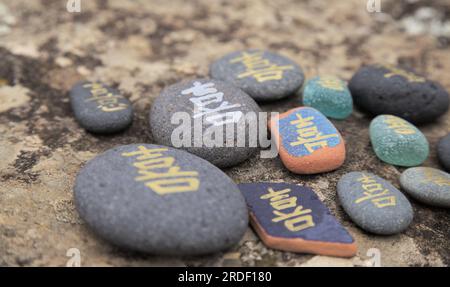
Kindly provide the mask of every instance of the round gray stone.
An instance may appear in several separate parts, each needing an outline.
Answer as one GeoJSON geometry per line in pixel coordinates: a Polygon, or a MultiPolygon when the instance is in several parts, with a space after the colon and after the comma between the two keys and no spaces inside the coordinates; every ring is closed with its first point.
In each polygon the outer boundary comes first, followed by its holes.
{"type": "Polygon", "coordinates": [[[85,81],[75,84],[70,92],[70,102],[76,119],[83,128],[94,133],[112,133],[121,131],[129,127],[133,119],[133,109],[129,100],[120,94],[120,92],[101,83],[95,83],[85,81]]]}
{"type": "Polygon", "coordinates": [[[134,144],[113,148],[91,160],[82,168],[77,176],[74,189],[75,202],[79,213],[89,227],[102,237],[119,246],[139,251],[163,255],[200,255],[225,250],[237,243],[247,229],[248,217],[245,201],[236,184],[223,172],[206,161],[184,151],[162,146],[147,144],[134,144]]]}
{"type": "Polygon", "coordinates": [[[450,134],[449,134],[443,138],[439,141],[438,148],[438,157],[440,162],[445,169],[446,171],[450,171],[450,134]]]}
{"type": "Polygon", "coordinates": [[[440,207],[450,208],[450,174],[437,169],[425,167],[417,167],[415,168],[410,168],[403,172],[400,178],[401,187],[410,195],[417,200],[429,205],[440,207]]]}
{"type": "Polygon", "coordinates": [[[235,165],[247,159],[257,151],[257,142],[250,142],[250,134],[249,129],[253,131],[258,128],[258,121],[256,117],[261,110],[254,100],[241,90],[225,82],[211,79],[196,79],[178,83],[165,88],[153,103],[149,116],[149,123],[154,140],[160,144],[184,149],[220,167],[227,167],[235,165]],[[246,131],[240,145],[238,140],[238,126],[244,127],[246,131]],[[251,112],[255,115],[254,119],[246,120],[246,115],[251,112]],[[213,139],[206,142],[205,139],[213,139]]]}
{"type": "Polygon", "coordinates": [[[296,93],[302,87],[304,80],[304,74],[300,66],[288,58],[272,52],[255,49],[239,51],[233,52],[217,60],[210,65],[210,77],[228,82],[242,89],[253,98],[258,101],[270,101],[280,99],[296,93]]]}
{"type": "Polygon", "coordinates": [[[387,181],[373,174],[366,172],[352,172],[343,176],[338,183],[337,190],[339,200],[345,211],[356,224],[365,230],[376,234],[387,235],[399,233],[405,230],[411,224],[413,217],[413,210],[411,205],[405,196],[397,189],[387,181]]]}

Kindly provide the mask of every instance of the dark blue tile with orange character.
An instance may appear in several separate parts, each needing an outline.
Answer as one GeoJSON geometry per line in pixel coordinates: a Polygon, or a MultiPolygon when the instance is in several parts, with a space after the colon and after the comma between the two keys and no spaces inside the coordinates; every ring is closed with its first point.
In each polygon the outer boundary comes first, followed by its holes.
{"type": "Polygon", "coordinates": [[[251,224],[262,240],[269,247],[286,251],[344,257],[351,257],[356,254],[357,248],[354,240],[348,232],[337,220],[320,200],[313,190],[308,187],[284,183],[249,183],[238,185],[246,200],[249,209],[251,224]]]}

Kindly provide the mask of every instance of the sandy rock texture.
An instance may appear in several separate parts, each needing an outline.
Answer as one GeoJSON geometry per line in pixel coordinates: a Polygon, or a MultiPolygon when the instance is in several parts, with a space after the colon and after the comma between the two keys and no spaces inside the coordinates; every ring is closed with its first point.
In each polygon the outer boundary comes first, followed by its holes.
{"type": "MultiPolygon", "coordinates": [[[[355,238],[359,247],[357,256],[350,260],[275,251],[265,248],[250,228],[240,244],[228,252],[199,258],[156,257],[120,250],[96,237],[81,221],[74,207],[72,190],[76,174],[86,161],[105,150],[117,145],[153,141],[147,122],[147,114],[154,99],[163,87],[181,80],[206,76],[210,62],[235,49],[254,48],[269,49],[290,57],[302,66],[308,79],[317,75],[335,74],[347,81],[362,63],[385,62],[413,68],[450,89],[450,3],[446,0],[409,1],[381,0],[383,13],[368,13],[365,0],[332,1],[244,0],[240,1],[180,0],[125,1],[115,0],[81,1],[81,13],[67,13],[65,0],[13,1],[0,0],[0,266],[65,266],[73,254],[73,247],[80,251],[81,266],[372,266],[378,253],[382,266],[448,266],[450,262],[450,213],[446,210],[425,206],[411,199],[415,213],[413,224],[401,235],[384,237],[367,234],[355,226],[337,203],[336,186],[338,179],[349,171],[369,170],[391,181],[399,188],[399,175],[403,170],[383,163],[377,159],[370,145],[368,130],[370,118],[356,110],[346,121],[333,121],[347,141],[348,157],[344,166],[335,172],[314,176],[299,176],[288,172],[278,159],[260,159],[258,155],[238,166],[225,170],[236,182],[271,181],[310,185],[355,238]],[[84,132],[75,121],[68,100],[68,91],[75,82],[86,79],[102,81],[121,90],[132,102],[136,112],[134,123],[126,132],[112,136],[99,136],[84,132]]],[[[432,153],[424,166],[439,167],[435,150],[438,139],[450,131],[450,118],[448,113],[437,122],[420,127],[431,143],[432,153]]],[[[285,100],[262,105],[262,110],[283,112],[299,105],[299,97],[294,96],[285,100]]]]}

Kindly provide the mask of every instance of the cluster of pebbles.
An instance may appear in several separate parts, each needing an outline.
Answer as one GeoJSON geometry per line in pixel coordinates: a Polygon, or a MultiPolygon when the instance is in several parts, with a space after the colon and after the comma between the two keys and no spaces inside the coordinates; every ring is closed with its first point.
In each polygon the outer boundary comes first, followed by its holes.
{"type": "MultiPolygon", "coordinates": [[[[449,96],[442,86],[411,71],[388,65],[371,65],[360,68],[348,84],[336,76],[319,76],[306,81],[301,67],[290,59],[272,52],[253,49],[231,53],[211,63],[210,77],[180,82],[165,88],[154,102],[148,117],[155,144],[139,143],[115,147],[90,160],[80,171],[75,181],[74,196],[79,214],[98,235],[119,246],[148,253],[167,255],[198,255],[223,251],[238,243],[246,230],[249,222],[265,244],[273,249],[345,257],[355,256],[357,249],[356,242],[309,187],[284,183],[249,183],[237,185],[220,169],[239,164],[254,155],[261,148],[250,139],[248,130],[260,124],[260,117],[246,118],[247,113],[261,113],[257,102],[275,101],[302,91],[303,99],[299,106],[261,124],[268,126],[283,165],[296,175],[315,174],[334,171],[344,164],[346,156],[345,139],[329,119],[344,120],[352,114],[353,104],[375,117],[370,125],[370,138],[374,152],[380,160],[395,166],[408,167],[399,179],[403,193],[386,180],[367,171],[355,171],[342,176],[337,187],[338,198],[344,210],[358,226],[370,233],[388,235],[404,231],[412,221],[414,212],[408,196],[427,205],[450,208],[450,175],[444,171],[420,166],[428,157],[430,147],[427,139],[414,124],[433,122],[448,111],[449,96]],[[239,124],[247,131],[241,145],[237,144],[239,124]],[[214,145],[217,141],[228,145],[214,145]]],[[[118,91],[102,83],[82,82],[75,85],[69,94],[75,117],[82,127],[93,133],[116,133],[129,127],[133,119],[132,103],[118,91]]],[[[450,167],[450,134],[439,143],[438,154],[443,167],[448,171],[450,167]]]]}

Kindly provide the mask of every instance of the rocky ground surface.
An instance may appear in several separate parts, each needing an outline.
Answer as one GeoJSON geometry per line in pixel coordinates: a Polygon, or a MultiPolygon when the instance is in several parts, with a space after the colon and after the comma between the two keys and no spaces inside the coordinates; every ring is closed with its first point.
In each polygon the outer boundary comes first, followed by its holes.
{"type": "MultiPolygon", "coordinates": [[[[206,76],[211,61],[233,50],[253,47],[270,49],[290,57],[303,66],[307,77],[323,74],[336,74],[347,81],[362,63],[386,62],[413,68],[450,89],[450,5],[447,0],[407,1],[381,0],[383,13],[368,13],[364,0],[329,1],[325,0],[303,1],[272,1],[244,0],[240,1],[180,0],[125,1],[121,0],[81,1],[82,13],[67,13],[65,0],[17,1],[0,0],[0,266],[66,266],[70,248],[77,248],[81,254],[81,265],[88,266],[366,266],[373,264],[371,248],[379,249],[383,266],[441,266],[450,264],[450,213],[446,210],[427,207],[412,200],[415,216],[413,223],[407,231],[400,235],[385,237],[370,235],[357,228],[344,213],[336,198],[336,183],[344,173],[356,170],[370,170],[398,185],[398,179],[402,170],[378,161],[371,148],[368,133],[369,117],[357,111],[346,121],[334,121],[347,141],[348,157],[344,166],[336,172],[314,176],[297,176],[285,170],[279,159],[262,159],[256,157],[225,172],[237,182],[282,181],[310,185],[357,240],[358,255],[350,260],[274,251],[265,248],[250,228],[238,246],[226,253],[198,258],[165,258],[119,250],[93,235],[80,220],[73,203],[72,189],[76,173],[85,162],[99,153],[116,145],[152,141],[147,121],[147,115],[152,102],[163,87],[183,79],[206,76]],[[84,78],[103,81],[121,90],[133,103],[136,113],[132,127],[124,133],[112,136],[98,136],[87,133],[76,124],[68,102],[68,90],[77,81],[84,78]]],[[[438,167],[435,149],[437,141],[450,130],[450,118],[448,114],[436,122],[420,127],[431,143],[432,153],[425,166],[438,167]]],[[[263,110],[281,112],[299,105],[299,97],[262,105],[263,110]]]]}

